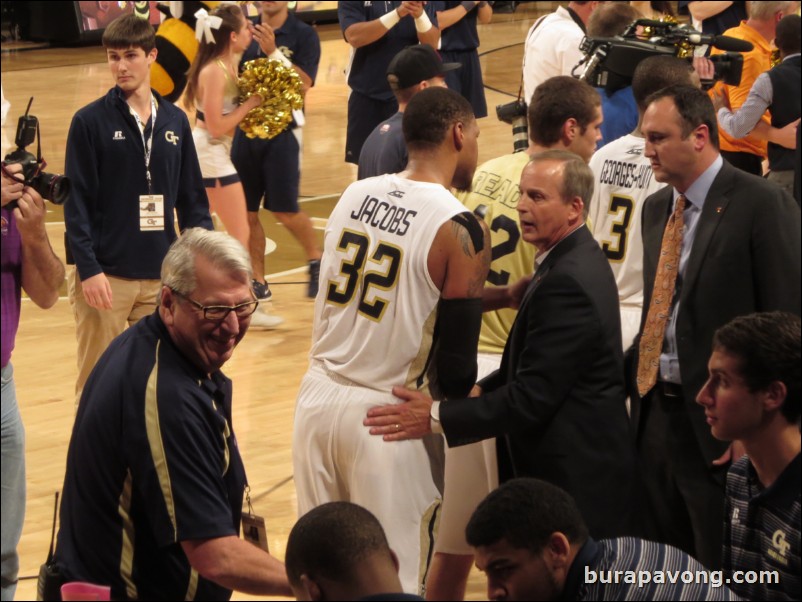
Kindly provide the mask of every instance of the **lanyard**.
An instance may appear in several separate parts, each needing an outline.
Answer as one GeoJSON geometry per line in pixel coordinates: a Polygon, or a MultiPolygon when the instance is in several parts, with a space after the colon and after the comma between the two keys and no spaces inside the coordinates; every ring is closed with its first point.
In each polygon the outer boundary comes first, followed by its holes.
{"type": "Polygon", "coordinates": [[[136,111],[131,111],[137,123],[141,135],[144,148],[144,158],[148,188],[148,194],[152,194],[152,183],[151,174],[149,168],[152,146],[153,134],[155,127],[155,123],[157,107],[155,99],[151,94],[151,128],[149,138],[146,142],[144,131],[147,128],[143,125],[139,116],[136,111]]]}

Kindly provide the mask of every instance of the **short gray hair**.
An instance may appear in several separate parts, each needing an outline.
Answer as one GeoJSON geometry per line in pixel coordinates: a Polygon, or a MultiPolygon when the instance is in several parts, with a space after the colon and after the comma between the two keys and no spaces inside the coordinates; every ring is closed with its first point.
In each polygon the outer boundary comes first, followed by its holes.
{"type": "Polygon", "coordinates": [[[553,149],[538,153],[532,156],[530,163],[537,163],[545,161],[556,161],[563,164],[563,177],[560,192],[563,202],[568,202],[575,197],[581,198],[583,202],[583,217],[587,219],[590,203],[594,188],[594,175],[587,163],[579,156],[574,153],[563,150],[553,149]]]}
{"type": "Polygon", "coordinates": [[[240,242],[224,232],[211,231],[200,228],[192,228],[185,231],[171,246],[163,261],[161,271],[161,283],[183,296],[191,295],[196,289],[196,257],[200,255],[212,263],[215,267],[229,272],[246,274],[249,285],[252,275],[252,269],[249,255],[240,242]]]}
{"type": "Polygon", "coordinates": [[[798,2],[792,1],[762,1],[752,1],[748,2],[748,13],[749,17],[760,21],[766,21],[772,19],[775,14],[780,11],[786,11],[798,2]]]}

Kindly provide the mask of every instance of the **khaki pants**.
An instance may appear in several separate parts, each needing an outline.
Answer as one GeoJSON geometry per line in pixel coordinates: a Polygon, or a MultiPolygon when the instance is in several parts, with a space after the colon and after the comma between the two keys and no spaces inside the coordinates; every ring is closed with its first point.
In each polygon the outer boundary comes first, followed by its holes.
{"type": "Polygon", "coordinates": [[[133,280],[107,276],[112,290],[112,310],[98,310],[88,305],[83,295],[82,288],[77,269],[73,268],[68,281],[68,294],[76,324],[78,377],[76,383],[76,409],[85,384],[99,358],[114,338],[123,332],[126,326],[131,326],[155,310],[157,295],[160,289],[160,280],[133,280]]]}

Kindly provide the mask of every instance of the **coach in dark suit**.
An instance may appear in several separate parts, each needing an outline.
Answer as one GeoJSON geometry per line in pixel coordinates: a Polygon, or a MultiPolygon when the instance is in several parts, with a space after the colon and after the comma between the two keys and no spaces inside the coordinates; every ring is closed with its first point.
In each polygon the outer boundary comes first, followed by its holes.
{"type": "Polygon", "coordinates": [[[593,190],[593,174],[581,158],[565,151],[549,151],[534,156],[522,173],[521,184],[522,193],[518,206],[523,239],[538,247],[538,265],[507,342],[499,370],[480,383],[482,393],[477,397],[434,403],[423,394],[398,387],[393,393],[409,402],[371,410],[366,421],[373,434],[382,434],[389,441],[418,437],[441,426],[450,447],[496,436],[504,443],[513,474],[500,472],[500,477],[525,476],[542,478],[567,490],[575,498],[595,538],[627,534],[634,472],[634,458],[625,406],[625,394],[617,287],[606,257],[585,226],[586,204],[593,190]]]}
{"type": "Polygon", "coordinates": [[[702,408],[694,400],[707,378],[707,363],[715,330],[737,316],[760,311],[783,310],[800,313],[800,210],[792,198],[771,183],[732,167],[719,156],[716,115],[707,95],[691,86],[670,86],[649,97],[641,128],[646,138],[645,155],[650,158],[655,179],[671,185],[651,196],[645,203],[642,216],[644,255],[644,310],[640,335],[634,346],[637,390],[632,392],[633,416],[647,499],[647,538],[678,546],[712,569],[720,565],[724,482],[727,467],[734,451],[712,437],[702,408]],[[681,216],[677,231],[678,269],[670,278],[672,260],[661,261],[661,256],[671,258],[670,224],[681,216]]]}

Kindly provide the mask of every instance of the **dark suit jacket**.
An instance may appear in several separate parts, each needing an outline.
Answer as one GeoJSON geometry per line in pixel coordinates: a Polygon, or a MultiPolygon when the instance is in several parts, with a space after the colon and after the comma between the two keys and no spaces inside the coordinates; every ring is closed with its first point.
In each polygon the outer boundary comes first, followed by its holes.
{"type": "Polygon", "coordinates": [[[483,393],[479,398],[445,401],[440,407],[440,418],[449,446],[459,445],[494,436],[504,437],[515,476],[536,477],[562,487],[574,497],[594,537],[610,537],[628,533],[629,510],[633,496],[632,486],[634,459],[626,411],[620,321],[617,287],[607,259],[586,227],[582,227],[555,246],[537,271],[508,338],[499,371],[482,381],[483,393]]]}
{"type": "MultiPolygon", "coordinates": [[[[707,378],[707,363],[711,353],[714,331],[735,317],[755,312],[779,310],[800,314],[800,290],[802,269],[800,265],[800,209],[793,199],[779,188],[763,179],[734,168],[725,161],[707,196],[697,229],[680,294],[680,306],[677,321],[677,345],[685,404],[707,465],[722,454],[728,444],[714,439],[705,420],[703,408],[694,401],[707,378]]],[[[663,234],[671,210],[673,189],[669,186],[650,196],[645,203],[642,215],[644,290],[644,307],[641,330],[649,307],[663,234]]],[[[639,428],[641,403],[633,382],[633,423],[639,428]]],[[[634,347],[637,355],[637,340],[634,347]]]]}

